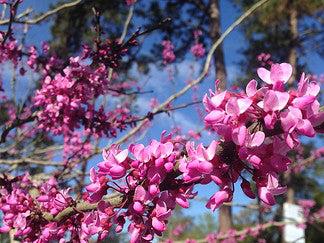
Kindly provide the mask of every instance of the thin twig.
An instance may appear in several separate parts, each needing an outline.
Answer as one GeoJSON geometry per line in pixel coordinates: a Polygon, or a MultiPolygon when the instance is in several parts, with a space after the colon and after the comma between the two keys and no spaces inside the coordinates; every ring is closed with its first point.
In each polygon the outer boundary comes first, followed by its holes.
{"type": "Polygon", "coordinates": [[[12,165],[19,164],[33,164],[47,166],[63,166],[63,164],[59,162],[50,161],[40,160],[29,158],[23,158],[19,159],[12,159],[8,160],[4,159],[0,159],[0,164],[12,165]]]}
{"type": "Polygon", "coordinates": [[[10,14],[9,22],[8,26],[7,31],[4,36],[2,41],[2,45],[4,45],[4,44],[9,37],[11,36],[12,32],[12,24],[14,21],[16,14],[18,6],[20,1],[18,0],[14,1],[16,2],[10,4],[9,10],[10,14]]]}
{"type": "MultiPolygon", "coordinates": [[[[33,19],[27,20],[20,20],[20,18],[26,15],[27,15],[27,13],[23,15],[18,15],[17,18],[13,19],[14,24],[15,23],[22,24],[28,24],[32,25],[37,24],[42,21],[51,16],[57,13],[62,10],[73,7],[77,5],[83,1],[81,0],[77,0],[75,1],[63,4],[53,9],[48,11],[33,19]]],[[[0,25],[10,24],[10,19],[8,19],[0,21],[0,25]]]]}
{"type": "MultiPolygon", "coordinates": [[[[249,231],[258,231],[266,229],[274,226],[277,227],[281,227],[288,224],[295,224],[293,225],[299,224],[304,222],[288,221],[273,221],[263,224],[257,225],[253,227],[249,227],[249,231]]],[[[247,234],[247,229],[242,229],[244,230],[239,230],[234,233],[218,235],[217,238],[217,240],[222,240],[230,238],[239,237],[239,236],[247,234]]],[[[195,239],[195,242],[199,243],[203,243],[208,242],[206,238],[204,239],[195,239]]],[[[185,241],[174,241],[174,243],[183,243],[187,241],[185,241]]]]}
{"type": "MultiPolygon", "coordinates": [[[[26,10],[21,13],[16,15],[15,19],[12,21],[16,22],[17,19],[20,19],[24,17],[29,15],[29,14],[33,12],[33,9],[31,8],[27,8],[26,10]]],[[[3,20],[0,20],[0,25],[4,25],[9,23],[10,19],[5,19],[4,21],[2,17],[0,18],[3,20]]]]}
{"type": "Polygon", "coordinates": [[[110,91],[116,92],[116,93],[124,95],[128,95],[143,94],[153,93],[154,92],[153,90],[143,91],[130,91],[128,92],[123,89],[117,90],[119,89],[107,88],[110,91]]]}
{"type": "Polygon", "coordinates": [[[33,151],[33,155],[36,155],[45,153],[52,152],[54,151],[63,149],[65,147],[62,145],[52,145],[54,146],[49,146],[43,149],[35,149],[37,150],[33,151]]]}
{"type": "Polygon", "coordinates": [[[132,5],[129,9],[129,10],[126,21],[125,20],[123,31],[121,37],[119,39],[119,43],[122,43],[124,40],[127,34],[127,31],[133,15],[134,11],[134,5],[132,5]]]}
{"type": "Polygon", "coordinates": [[[191,102],[177,106],[169,108],[164,108],[159,110],[155,112],[148,112],[147,115],[144,116],[140,118],[124,122],[127,124],[132,124],[137,122],[142,121],[146,119],[152,120],[155,115],[162,113],[170,113],[168,112],[173,111],[189,107],[190,106],[197,104],[201,104],[203,102],[201,101],[195,101],[191,102]]]}
{"type": "MultiPolygon", "coordinates": [[[[119,43],[122,44],[127,34],[128,28],[134,12],[134,6],[132,5],[129,9],[126,21],[125,21],[123,30],[121,35],[119,39],[119,43]]],[[[110,81],[112,77],[113,71],[113,69],[111,68],[109,68],[108,79],[110,81]]]]}
{"type": "Polygon", "coordinates": [[[164,19],[158,23],[148,28],[143,31],[139,31],[142,29],[140,28],[138,28],[136,32],[124,43],[124,46],[128,44],[130,41],[135,39],[143,35],[145,35],[154,31],[161,28],[162,27],[171,22],[171,18],[166,18],[164,19]]]}
{"type": "Polygon", "coordinates": [[[6,142],[6,138],[10,131],[17,127],[18,127],[26,123],[34,121],[36,119],[36,115],[34,114],[24,119],[18,119],[14,120],[11,124],[5,127],[2,132],[0,140],[0,144],[6,142]]]}
{"type": "Polygon", "coordinates": [[[0,19],[3,20],[5,17],[7,6],[7,4],[2,4],[3,9],[2,10],[0,19]]]}
{"type": "Polygon", "coordinates": [[[298,161],[291,166],[291,170],[292,169],[303,166],[308,166],[312,164],[313,164],[313,162],[317,159],[316,156],[312,155],[311,156],[307,158],[300,161],[298,161]]]}

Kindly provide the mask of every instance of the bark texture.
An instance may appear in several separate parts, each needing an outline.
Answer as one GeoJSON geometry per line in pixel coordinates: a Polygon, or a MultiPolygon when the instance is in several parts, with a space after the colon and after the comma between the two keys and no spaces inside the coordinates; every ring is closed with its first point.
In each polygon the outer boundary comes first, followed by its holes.
{"type": "MultiPolygon", "coordinates": [[[[214,42],[220,38],[221,34],[220,10],[219,5],[219,1],[217,0],[210,0],[209,8],[210,26],[210,36],[213,42],[214,42]]],[[[221,80],[219,88],[223,91],[226,87],[226,72],[224,54],[222,44],[215,50],[213,58],[214,60],[214,65],[216,77],[217,79],[221,80]]]]}
{"type": "MultiPolygon", "coordinates": [[[[220,38],[221,34],[220,8],[219,4],[219,0],[210,0],[209,6],[210,28],[210,36],[213,42],[215,42],[220,38]]],[[[222,90],[226,89],[226,72],[224,54],[223,49],[221,44],[215,51],[213,58],[214,60],[214,70],[216,75],[216,79],[220,80],[219,88],[222,90]]],[[[232,210],[231,206],[224,206],[226,205],[220,207],[219,212],[219,232],[226,232],[233,227],[232,217],[232,210]]]]}
{"type": "Polygon", "coordinates": [[[298,63],[297,56],[297,51],[298,31],[298,12],[296,8],[297,7],[291,7],[291,9],[289,11],[289,17],[290,35],[290,47],[288,60],[290,64],[291,64],[293,68],[293,72],[292,76],[289,81],[289,85],[292,85],[296,80],[296,75],[297,61],[298,63]]]}

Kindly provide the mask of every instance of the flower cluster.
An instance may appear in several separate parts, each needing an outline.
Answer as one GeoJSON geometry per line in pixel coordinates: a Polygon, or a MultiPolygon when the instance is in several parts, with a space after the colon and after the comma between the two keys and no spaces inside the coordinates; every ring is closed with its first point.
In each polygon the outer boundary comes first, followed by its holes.
{"type": "Polygon", "coordinates": [[[310,213],[310,210],[315,206],[316,202],[314,200],[310,199],[301,199],[297,201],[299,202],[298,203],[303,209],[304,216],[307,217],[305,218],[309,217],[310,213]]]}
{"type": "Polygon", "coordinates": [[[126,4],[129,6],[130,6],[136,3],[137,0],[126,0],[126,4]]]}
{"type": "Polygon", "coordinates": [[[29,55],[27,63],[28,65],[31,69],[35,69],[35,68],[37,64],[38,53],[36,48],[35,46],[31,46],[29,49],[28,53],[29,55]]]}
{"type": "MultiPolygon", "coordinates": [[[[216,91],[205,96],[203,101],[208,113],[205,119],[206,124],[221,137],[219,141],[213,140],[207,148],[200,144],[196,145],[182,136],[173,136],[162,133],[160,141],[152,140],[146,147],[142,144],[132,144],[124,151],[115,144],[103,152],[103,161],[97,164],[98,169],[90,168],[90,182],[80,202],[69,196],[69,190],[60,190],[54,178],[39,185],[32,184],[26,175],[12,179],[4,178],[0,179],[1,193],[0,208],[4,214],[4,222],[0,232],[16,229],[16,235],[22,242],[59,240],[64,243],[64,237],[70,235],[71,241],[88,242],[90,238],[96,235],[100,240],[106,237],[112,225],[116,225],[115,232],[121,232],[126,224],[126,219],[130,221],[127,228],[132,243],[152,241],[155,235],[161,236],[166,229],[169,218],[177,205],[185,208],[189,208],[189,200],[195,197],[194,186],[215,183],[221,187],[209,200],[205,206],[214,210],[224,203],[232,200],[235,183],[240,179],[242,191],[250,198],[258,196],[267,205],[275,204],[275,195],[282,194],[287,189],[279,184],[279,174],[286,171],[290,163],[287,152],[298,147],[300,135],[314,136],[316,131],[321,128],[324,120],[323,113],[319,111],[319,104],[316,98],[319,91],[319,86],[302,75],[297,89],[286,92],[284,85],[290,77],[292,70],[289,64],[273,64],[270,71],[263,68],[258,69],[258,75],[266,84],[258,90],[256,80],[250,81],[245,92],[216,91]],[[112,202],[111,191],[116,193],[119,202],[112,202]],[[252,190],[251,183],[255,183],[256,190],[252,190]]],[[[47,119],[55,122],[58,126],[68,131],[78,127],[78,123],[69,119],[80,119],[86,127],[94,129],[98,123],[89,124],[81,119],[83,115],[88,121],[94,118],[88,110],[95,109],[85,102],[102,94],[106,80],[100,76],[105,73],[106,66],[99,66],[94,73],[78,59],[71,59],[70,66],[64,70],[64,75],[59,74],[53,78],[47,76],[41,89],[35,98],[38,106],[49,99],[45,108],[47,119]],[[49,96],[54,90],[59,91],[56,97],[49,96]]],[[[77,152],[76,148],[89,149],[81,146],[80,136],[77,135],[66,141],[77,152]]],[[[237,231],[228,232],[230,238],[238,238],[237,231]]],[[[250,230],[247,234],[258,234],[259,230],[250,230]]],[[[45,119],[42,124],[52,126],[45,119]]],[[[210,242],[216,239],[211,236],[210,242]]],[[[110,119],[113,115],[103,118],[110,119]]]]}
{"type": "Polygon", "coordinates": [[[38,186],[34,186],[30,179],[29,175],[25,173],[25,175],[11,179],[5,178],[1,178],[1,197],[0,208],[4,215],[3,218],[3,224],[0,229],[1,234],[7,232],[12,228],[16,229],[14,237],[21,239],[24,239],[24,242],[45,242],[51,240],[55,240],[64,237],[65,229],[59,229],[59,228],[56,222],[50,223],[47,222],[40,216],[45,212],[56,214],[68,205],[72,199],[67,195],[67,191],[59,191],[57,188],[57,183],[54,179],[50,179],[49,181],[38,186]]]}
{"type": "Polygon", "coordinates": [[[273,62],[271,59],[271,54],[267,53],[262,53],[258,55],[257,58],[258,61],[262,67],[265,67],[270,66],[274,63],[273,62]]]}
{"type": "Polygon", "coordinates": [[[191,53],[197,58],[202,58],[205,54],[205,49],[202,43],[195,43],[191,48],[191,53]]]}
{"type": "Polygon", "coordinates": [[[176,225],[172,231],[172,235],[177,236],[181,235],[185,230],[188,225],[188,223],[182,223],[184,224],[180,224],[176,225]]]}
{"type": "Polygon", "coordinates": [[[314,200],[310,199],[302,199],[298,200],[299,207],[300,205],[301,207],[301,209],[304,219],[305,222],[303,222],[298,226],[304,229],[306,228],[306,224],[312,224],[317,222],[315,221],[319,221],[323,220],[323,215],[324,209],[323,207],[318,210],[315,210],[315,207],[316,203],[314,200]]]}
{"type": "Polygon", "coordinates": [[[163,60],[163,64],[166,64],[164,65],[171,63],[175,61],[176,57],[174,53],[174,47],[170,40],[165,40],[163,41],[162,42],[163,49],[162,54],[163,60]]]}
{"type": "Polygon", "coordinates": [[[14,237],[22,242],[48,242],[55,241],[63,243],[68,241],[86,243],[93,236],[98,234],[98,239],[105,239],[112,224],[107,219],[107,209],[109,205],[102,203],[94,207],[97,211],[89,212],[77,212],[73,209],[77,202],[70,196],[70,189],[60,190],[57,182],[54,178],[50,178],[47,182],[39,183],[33,183],[29,175],[25,175],[12,178],[1,178],[1,193],[0,208],[3,213],[3,223],[0,229],[0,233],[6,233],[15,228],[14,237]],[[70,212],[69,216],[61,217],[62,212],[66,212],[70,212]]]}
{"type": "Polygon", "coordinates": [[[83,125],[86,131],[97,136],[101,136],[104,134],[108,136],[116,136],[117,129],[122,130],[126,128],[124,121],[130,118],[128,106],[118,107],[114,110],[106,113],[103,106],[96,107],[94,103],[99,96],[107,94],[109,90],[108,71],[107,67],[103,64],[95,68],[85,63],[80,57],[70,58],[70,63],[62,72],[57,74],[53,77],[47,75],[44,79],[41,89],[36,91],[34,99],[34,107],[41,108],[37,113],[39,128],[58,134],[67,133],[76,129],[83,125]]]}
{"type": "Polygon", "coordinates": [[[214,195],[213,202],[210,206],[214,208],[222,202],[231,200],[234,184],[240,175],[242,179],[241,187],[247,196],[254,198],[255,194],[251,191],[250,183],[240,174],[244,170],[249,172],[258,189],[258,195],[263,202],[271,205],[275,204],[274,195],[285,193],[285,187],[279,186],[278,175],[287,170],[290,163],[287,153],[290,149],[296,148],[299,143],[298,136],[303,135],[312,137],[316,134],[314,128],[322,124],[324,119],[323,114],[319,112],[319,102],[315,99],[321,88],[315,83],[308,80],[303,73],[299,82],[297,90],[285,91],[285,84],[289,79],[292,73],[292,68],[289,64],[284,63],[280,64],[273,64],[270,71],[263,68],[258,68],[258,76],[267,84],[257,90],[257,80],[251,80],[248,84],[245,92],[235,93],[227,91],[219,92],[216,86],[216,92],[210,91],[210,96],[204,96],[204,103],[208,114],[205,118],[205,123],[220,135],[224,147],[232,147],[231,154],[223,154],[221,162],[218,166],[222,174],[212,173],[214,182],[223,189],[214,195]]]}
{"type": "Polygon", "coordinates": [[[97,202],[106,194],[109,187],[107,184],[110,180],[122,180],[115,189],[125,197],[124,206],[126,210],[114,215],[115,221],[118,226],[116,230],[120,233],[125,223],[125,218],[128,218],[131,222],[128,228],[131,238],[131,242],[142,242],[151,241],[155,234],[159,235],[166,230],[167,221],[176,205],[177,204],[185,208],[189,207],[189,199],[193,198],[196,194],[192,192],[193,188],[193,183],[185,183],[180,176],[180,172],[177,168],[177,162],[182,154],[183,146],[169,136],[162,134],[161,141],[152,140],[150,144],[146,147],[142,144],[130,145],[128,149],[120,150],[117,146],[113,146],[107,151],[103,152],[104,161],[98,164],[98,172],[91,168],[91,179],[92,183],[87,187],[90,202],[97,202]]]}
{"type": "Polygon", "coordinates": [[[112,68],[116,68],[120,66],[120,62],[122,58],[127,52],[129,48],[137,45],[137,41],[135,37],[134,36],[124,43],[121,43],[118,39],[116,40],[112,40],[108,39],[104,41],[100,41],[96,46],[96,48],[97,49],[93,50],[84,44],[83,57],[83,59],[87,58],[91,58],[92,62],[92,65],[104,65],[107,69],[108,67],[112,68]]]}
{"type": "Polygon", "coordinates": [[[198,30],[195,30],[193,36],[194,34],[195,43],[191,48],[190,50],[193,55],[197,58],[202,58],[205,54],[205,49],[202,43],[199,42],[199,38],[202,34],[202,31],[198,30]]]}
{"type": "MultiPolygon", "coordinates": [[[[16,66],[17,66],[19,61],[21,58],[22,54],[21,49],[18,44],[16,40],[12,37],[9,37],[6,42],[0,44],[0,63],[7,62],[5,61],[10,61],[16,66]]],[[[3,42],[5,35],[5,33],[1,31],[0,32],[0,42],[3,42]]]]}

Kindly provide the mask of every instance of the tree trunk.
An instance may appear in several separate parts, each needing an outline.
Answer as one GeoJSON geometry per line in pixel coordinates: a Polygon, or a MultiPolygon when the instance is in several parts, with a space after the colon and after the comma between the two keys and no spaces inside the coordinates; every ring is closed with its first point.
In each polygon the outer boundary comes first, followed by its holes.
{"type": "MultiPolygon", "coordinates": [[[[221,35],[220,13],[219,0],[210,0],[209,6],[210,28],[210,36],[213,42],[217,41],[221,35]]],[[[214,58],[214,66],[215,70],[216,78],[220,80],[219,88],[223,91],[226,87],[226,73],[224,55],[221,44],[215,51],[213,58],[214,58]]],[[[231,206],[221,206],[219,210],[219,232],[225,232],[232,228],[233,225],[232,220],[232,210],[231,206]]]]}
{"type": "MultiPolygon", "coordinates": [[[[288,60],[291,65],[292,65],[293,71],[292,75],[288,82],[288,86],[293,86],[293,83],[296,82],[297,58],[297,52],[298,30],[298,13],[297,9],[293,6],[291,6],[289,10],[289,17],[290,39],[290,46],[288,60]]],[[[285,202],[288,203],[294,204],[295,200],[295,191],[293,187],[293,183],[294,175],[288,172],[284,173],[284,177],[287,187],[287,191],[285,199],[285,202]]],[[[286,243],[283,233],[281,236],[281,241],[282,243],[286,243]]],[[[282,213],[284,213],[283,210],[283,205],[281,205],[282,209],[282,213]]]]}
{"type": "Polygon", "coordinates": [[[232,207],[230,206],[226,206],[224,205],[220,207],[219,212],[219,232],[226,232],[233,227],[232,218],[232,207]]]}
{"type": "MultiPolygon", "coordinates": [[[[289,85],[292,86],[293,82],[296,82],[296,72],[298,64],[297,56],[297,52],[298,30],[298,12],[296,8],[297,7],[292,6],[289,11],[289,17],[290,39],[291,47],[290,45],[289,55],[288,60],[289,58],[289,62],[292,66],[293,70],[293,72],[292,76],[289,81],[289,85]]],[[[287,193],[286,202],[290,203],[294,203],[294,197],[295,191],[294,193],[293,182],[294,176],[295,175],[286,173],[285,178],[287,185],[287,193]]]]}
{"type": "Polygon", "coordinates": [[[292,174],[288,174],[287,172],[286,177],[287,192],[286,197],[286,202],[289,203],[293,204],[295,200],[295,192],[293,186],[293,181],[294,175],[292,174]]]}
{"type": "MultiPolygon", "coordinates": [[[[219,1],[217,0],[210,0],[209,8],[210,24],[210,36],[213,42],[214,42],[220,38],[221,34],[220,14],[219,1]]],[[[226,87],[226,75],[225,62],[222,44],[215,50],[213,58],[214,58],[214,66],[215,70],[216,78],[220,80],[219,88],[223,91],[226,87]]]]}
{"type": "Polygon", "coordinates": [[[296,8],[295,7],[291,7],[289,14],[290,37],[290,47],[288,60],[290,64],[291,64],[293,68],[293,72],[292,76],[288,82],[290,86],[296,81],[297,58],[297,50],[298,30],[298,12],[296,8]]]}

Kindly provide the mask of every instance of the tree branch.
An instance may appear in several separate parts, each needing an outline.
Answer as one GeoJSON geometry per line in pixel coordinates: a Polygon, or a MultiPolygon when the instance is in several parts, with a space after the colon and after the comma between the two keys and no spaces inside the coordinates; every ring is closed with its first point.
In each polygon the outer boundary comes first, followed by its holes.
{"type": "MultiPolygon", "coordinates": [[[[48,11],[33,19],[27,20],[18,20],[22,17],[26,15],[27,14],[17,16],[17,20],[16,18],[14,19],[13,20],[14,23],[23,24],[28,24],[32,25],[37,24],[42,21],[49,17],[49,16],[53,15],[62,10],[73,7],[77,5],[83,1],[81,0],[77,0],[75,1],[63,4],[53,9],[48,11]]],[[[10,24],[10,19],[8,19],[0,21],[0,25],[10,24]]]]}
{"type": "Polygon", "coordinates": [[[162,113],[168,113],[168,112],[177,110],[189,107],[190,106],[197,104],[201,104],[203,102],[201,101],[195,101],[191,102],[177,106],[169,108],[164,108],[154,112],[148,112],[147,115],[144,116],[140,118],[124,122],[127,124],[132,124],[137,122],[142,121],[146,119],[152,120],[155,115],[162,113]]]}
{"type": "MultiPolygon", "coordinates": [[[[172,95],[168,98],[161,104],[152,111],[152,113],[158,112],[163,109],[173,101],[184,94],[194,86],[200,83],[204,78],[207,74],[213,55],[216,49],[233,30],[240,24],[257,9],[270,0],[261,0],[255,4],[250,8],[234,22],[230,25],[217,41],[213,44],[207,56],[203,69],[202,73],[198,77],[198,78],[192,81],[186,86],[176,93],[172,95]]],[[[128,133],[115,142],[115,144],[120,144],[126,141],[131,137],[135,135],[149,120],[149,118],[147,118],[142,121],[128,133]]],[[[108,147],[111,145],[107,146],[108,147]]]]}
{"type": "Polygon", "coordinates": [[[50,161],[40,160],[29,158],[23,158],[19,159],[12,159],[8,160],[4,159],[0,159],[0,164],[14,165],[19,164],[32,164],[48,166],[63,166],[63,164],[58,162],[50,161]]]}
{"type": "Polygon", "coordinates": [[[4,128],[2,132],[0,140],[0,144],[6,142],[6,138],[10,131],[17,127],[18,127],[26,123],[34,121],[36,118],[36,114],[34,114],[24,119],[19,119],[19,118],[15,120],[9,125],[4,128]]]}
{"type": "Polygon", "coordinates": [[[154,92],[153,90],[143,91],[130,91],[128,92],[123,89],[117,90],[119,89],[107,88],[110,91],[115,92],[119,94],[126,95],[144,94],[152,93],[154,92]]]}
{"type": "Polygon", "coordinates": [[[124,26],[121,37],[120,37],[119,41],[121,44],[124,40],[126,36],[128,28],[134,12],[134,5],[132,5],[129,10],[126,21],[125,20],[124,26]]]}
{"type": "Polygon", "coordinates": [[[18,0],[14,1],[16,2],[10,4],[10,8],[9,9],[10,15],[8,27],[7,31],[4,36],[2,41],[2,45],[4,45],[4,44],[9,37],[11,36],[12,32],[12,24],[14,21],[16,14],[18,6],[20,1],[18,0]]]}
{"type": "MultiPolygon", "coordinates": [[[[266,229],[274,226],[279,227],[289,224],[297,224],[304,223],[306,222],[287,221],[272,221],[264,224],[260,224],[253,227],[249,227],[250,231],[257,231],[264,230],[266,229]]],[[[235,234],[227,234],[219,235],[217,238],[217,240],[222,240],[230,238],[238,237],[247,233],[247,229],[243,229],[243,230],[236,231],[235,234]]],[[[206,243],[208,242],[207,239],[196,239],[195,242],[200,243],[206,243]]],[[[183,243],[187,241],[185,241],[174,241],[174,243],[183,243]]]]}
{"type": "MultiPolygon", "coordinates": [[[[73,207],[73,206],[66,208],[55,216],[51,214],[46,212],[42,215],[45,220],[50,221],[58,222],[75,214],[79,212],[88,212],[93,210],[97,208],[98,207],[98,203],[91,204],[87,202],[83,201],[79,201],[76,206],[73,207]]],[[[108,203],[113,206],[117,207],[121,204],[123,200],[123,196],[121,194],[115,193],[104,198],[104,201],[108,203]]]]}

